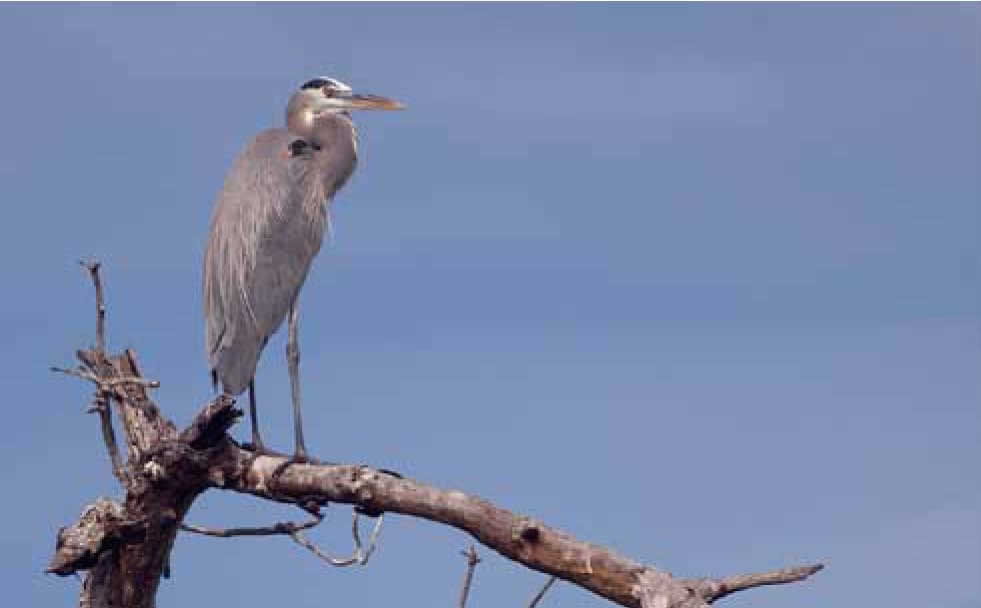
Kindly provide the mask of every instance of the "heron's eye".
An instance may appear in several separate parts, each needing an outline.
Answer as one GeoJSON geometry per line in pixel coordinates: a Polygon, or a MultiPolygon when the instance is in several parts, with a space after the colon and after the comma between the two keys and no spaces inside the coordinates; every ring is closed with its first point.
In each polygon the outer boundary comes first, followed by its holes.
{"type": "Polygon", "coordinates": [[[323,90],[324,95],[329,98],[334,96],[336,93],[336,89],[330,86],[324,86],[322,90],[323,90]]]}

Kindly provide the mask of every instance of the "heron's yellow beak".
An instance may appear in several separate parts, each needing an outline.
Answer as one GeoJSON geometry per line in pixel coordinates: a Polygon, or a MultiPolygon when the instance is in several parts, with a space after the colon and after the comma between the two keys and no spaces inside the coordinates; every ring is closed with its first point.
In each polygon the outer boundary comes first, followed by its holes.
{"type": "Polygon", "coordinates": [[[329,98],[328,101],[335,101],[337,106],[353,110],[400,110],[405,108],[404,104],[387,98],[375,95],[365,94],[345,93],[329,98]]]}

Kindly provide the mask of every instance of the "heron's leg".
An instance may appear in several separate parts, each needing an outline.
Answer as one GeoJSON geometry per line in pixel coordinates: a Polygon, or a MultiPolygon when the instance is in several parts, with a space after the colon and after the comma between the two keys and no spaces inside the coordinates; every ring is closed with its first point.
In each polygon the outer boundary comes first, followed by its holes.
{"type": "Polygon", "coordinates": [[[294,461],[304,462],[308,460],[302,431],[301,400],[301,395],[299,379],[299,361],[300,357],[297,338],[298,328],[298,302],[295,298],[291,305],[288,318],[288,341],[286,350],[291,386],[295,433],[295,448],[294,461]]]}
{"type": "Polygon", "coordinates": [[[258,454],[267,452],[261,438],[258,427],[256,400],[255,394],[254,379],[251,379],[249,385],[250,417],[251,421],[252,439],[252,446],[254,451],[258,454]]]}

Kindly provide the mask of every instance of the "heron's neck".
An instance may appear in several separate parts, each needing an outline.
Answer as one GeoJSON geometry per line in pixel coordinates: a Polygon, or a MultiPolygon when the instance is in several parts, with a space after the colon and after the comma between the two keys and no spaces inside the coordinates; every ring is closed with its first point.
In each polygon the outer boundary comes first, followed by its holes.
{"type": "Polygon", "coordinates": [[[310,143],[315,149],[312,167],[316,167],[316,171],[310,175],[321,183],[327,198],[331,198],[346,182],[352,174],[356,166],[358,149],[357,132],[351,117],[346,113],[326,113],[317,116],[311,120],[307,120],[302,117],[289,117],[288,126],[290,133],[310,143]]]}
{"type": "Polygon", "coordinates": [[[353,121],[347,112],[331,112],[314,115],[308,108],[287,115],[287,128],[289,132],[319,147],[335,144],[340,140],[356,139],[357,135],[353,121]]]}

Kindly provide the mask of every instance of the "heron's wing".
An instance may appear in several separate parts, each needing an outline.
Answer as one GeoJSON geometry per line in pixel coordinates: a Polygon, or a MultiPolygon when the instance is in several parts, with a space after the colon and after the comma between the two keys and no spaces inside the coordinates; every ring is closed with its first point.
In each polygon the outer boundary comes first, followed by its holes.
{"type": "Polygon", "coordinates": [[[204,263],[204,300],[207,348],[211,365],[229,392],[236,394],[244,389],[254,373],[259,353],[270,335],[279,327],[305,278],[313,257],[319,249],[323,233],[323,223],[303,216],[305,198],[313,194],[304,189],[304,177],[285,154],[292,138],[284,129],[270,129],[255,137],[236,161],[226,180],[215,207],[204,263]]]}

